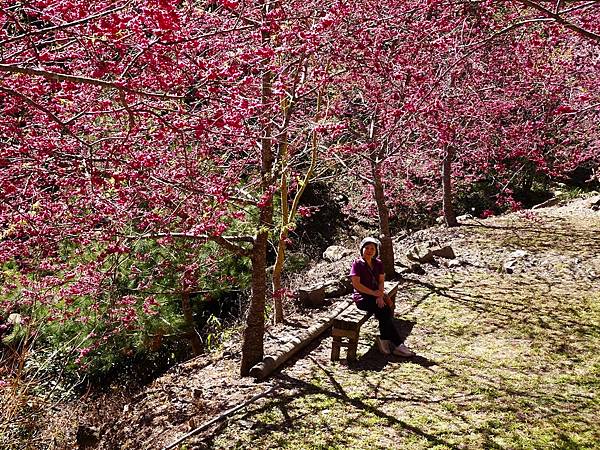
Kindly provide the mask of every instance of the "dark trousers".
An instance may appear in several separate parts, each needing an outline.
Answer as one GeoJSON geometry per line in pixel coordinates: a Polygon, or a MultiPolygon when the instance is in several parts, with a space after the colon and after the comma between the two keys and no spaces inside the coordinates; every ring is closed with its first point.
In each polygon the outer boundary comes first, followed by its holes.
{"type": "Polygon", "coordinates": [[[383,340],[389,340],[396,346],[402,343],[402,340],[393,322],[393,314],[388,304],[381,308],[377,305],[375,296],[368,298],[364,298],[356,302],[356,306],[360,309],[364,311],[372,312],[375,316],[379,324],[380,338],[383,340]]]}

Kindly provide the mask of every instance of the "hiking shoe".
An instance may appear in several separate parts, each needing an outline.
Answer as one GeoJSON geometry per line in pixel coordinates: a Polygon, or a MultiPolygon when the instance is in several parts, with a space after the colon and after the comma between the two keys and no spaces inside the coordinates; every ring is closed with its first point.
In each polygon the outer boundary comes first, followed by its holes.
{"type": "Polygon", "coordinates": [[[401,345],[396,346],[393,351],[393,354],[397,356],[407,357],[411,357],[415,355],[415,353],[406,346],[403,344],[399,344],[401,345]]]}
{"type": "Polygon", "coordinates": [[[389,355],[391,354],[391,350],[392,345],[391,341],[387,340],[383,340],[378,337],[376,339],[376,343],[378,347],[378,348],[382,354],[389,355]]]}

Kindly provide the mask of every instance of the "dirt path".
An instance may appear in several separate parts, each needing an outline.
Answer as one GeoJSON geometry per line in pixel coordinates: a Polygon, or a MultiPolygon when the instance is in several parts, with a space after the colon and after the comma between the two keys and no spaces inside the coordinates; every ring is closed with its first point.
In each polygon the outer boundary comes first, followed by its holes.
{"type": "MultiPolygon", "coordinates": [[[[111,428],[104,426],[102,448],[160,448],[227,409],[275,385],[276,392],[256,402],[225,421],[186,441],[187,448],[339,448],[468,449],[487,448],[599,448],[600,372],[600,213],[590,207],[599,197],[562,206],[466,223],[457,229],[436,228],[418,232],[395,244],[398,255],[412,244],[433,239],[453,247],[461,264],[451,267],[426,265],[426,274],[406,276],[398,297],[397,324],[418,356],[408,359],[382,356],[372,345],[377,330],[373,320],[362,329],[358,361],[353,364],[329,362],[331,339],[327,335],[273,377],[262,383],[237,378],[238,347],[234,340],[219,356],[184,363],[156,381],[127,407],[111,428]]],[[[316,280],[324,273],[333,275],[347,266],[351,257],[332,266],[313,268],[311,275],[316,280]]]]}

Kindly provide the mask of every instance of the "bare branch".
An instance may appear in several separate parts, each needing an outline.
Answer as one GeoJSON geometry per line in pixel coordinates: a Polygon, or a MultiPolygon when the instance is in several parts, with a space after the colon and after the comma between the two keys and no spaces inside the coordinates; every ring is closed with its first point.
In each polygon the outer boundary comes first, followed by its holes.
{"type": "Polygon", "coordinates": [[[553,19],[553,20],[567,28],[577,33],[595,41],[600,43],[600,35],[594,33],[590,31],[580,27],[568,21],[564,17],[557,13],[551,11],[539,4],[530,0],[517,0],[521,3],[544,14],[546,16],[553,19]]]}
{"type": "Polygon", "coordinates": [[[46,114],[49,118],[60,126],[64,130],[68,132],[68,130],[65,122],[61,121],[52,111],[36,102],[25,95],[11,89],[3,88],[5,87],[0,86],[0,92],[3,92],[7,94],[18,98],[34,108],[41,111],[46,114]]]}
{"type": "Polygon", "coordinates": [[[551,21],[554,19],[548,18],[538,18],[534,19],[531,19],[518,22],[511,25],[496,32],[492,35],[480,41],[474,43],[468,44],[464,46],[465,48],[472,47],[479,47],[493,40],[499,36],[507,33],[522,26],[530,24],[540,22],[551,21]]]}
{"type": "Polygon", "coordinates": [[[110,89],[127,92],[132,94],[155,98],[165,99],[180,100],[185,97],[157,92],[142,91],[126,87],[116,82],[111,82],[88,77],[63,74],[40,69],[22,67],[8,64],[0,64],[0,71],[5,72],[39,76],[49,79],[54,79],[60,81],[69,81],[77,83],[93,85],[110,89]]]}
{"type": "Polygon", "coordinates": [[[200,235],[178,232],[172,233],[147,233],[139,235],[130,235],[124,236],[128,239],[151,239],[170,238],[185,239],[203,241],[213,241],[230,251],[241,256],[247,256],[250,254],[250,250],[234,243],[234,242],[249,243],[254,243],[254,237],[250,236],[222,236],[200,235]]]}
{"type": "MultiPolygon", "coordinates": [[[[355,176],[369,184],[372,185],[374,184],[374,181],[363,175],[358,171],[354,171],[355,176]]],[[[349,171],[353,171],[345,162],[342,158],[341,158],[334,152],[332,153],[334,157],[345,169],[349,171]]]]}
{"type": "Polygon", "coordinates": [[[126,111],[127,111],[129,119],[129,133],[134,129],[135,125],[135,118],[133,112],[130,108],[127,102],[125,97],[125,93],[123,91],[119,91],[119,96],[122,104],[126,111]]]}
{"type": "MultiPolygon", "coordinates": [[[[206,235],[202,235],[192,234],[180,232],[174,232],[172,233],[149,233],[138,235],[127,235],[126,238],[131,239],[140,239],[163,238],[167,237],[180,238],[194,240],[213,240],[215,236],[206,235]]],[[[250,236],[221,236],[221,238],[234,242],[247,242],[254,243],[254,237],[250,236]]]]}
{"type": "Polygon", "coordinates": [[[149,42],[147,46],[139,51],[131,60],[122,72],[121,74],[121,78],[125,77],[129,71],[138,59],[146,52],[156,43],[158,42],[158,38],[154,38],[149,42]]]}
{"type": "Polygon", "coordinates": [[[565,115],[577,115],[585,113],[591,110],[598,110],[594,112],[596,112],[600,111],[600,103],[596,103],[582,109],[562,114],[565,115]]]}
{"type": "Polygon", "coordinates": [[[208,428],[218,422],[238,411],[255,401],[269,394],[275,390],[278,386],[271,386],[265,391],[254,396],[248,400],[226,411],[220,415],[212,419],[184,435],[178,439],[170,443],[163,448],[163,450],[171,450],[190,437],[208,428]]]}
{"type": "Polygon", "coordinates": [[[569,8],[564,9],[559,13],[562,14],[567,14],[577,10],[586,9],[594,6],[598,6],[598,0],[592,0],[588,2],[583,4],[573,6],[569,8]]]}
{"type": "Polygon", "coordinates": [[[83,24],[85,23],[122,10],[126,8],[131,2],[130,0],[123,4],[122,6],[104,11],[97,14],[85,17],[75,21],[37,30],[29,31],[19,35],[3,41],[0,41],[0,46],[28,37],[52,32],[71,27],[83,24]]]}
{"type": "Polygon", "coordinates": [[[13,90],[5,88],[0,85],[0,91],[12,96],[16,97],[20,99],[32,107],[39,110],[46,114],[49,118],[60,126],[63,132],[74,138],[85,147],[91,147],[91,145],[83,140],[78,136],[71,131],[68,126],[71,122],[77,118],[77,116],[74,117],[65,122],[64,122],[50,110],[44,106],[36,102],[23,94],[13,90]]]}
{"type": "Polygon", "coordinates": [[[159,43],[162,45],[175,45],[177,44],[191,42],[196,40],[200,40],[216,36],[238,31],[244,31],[250,29],[256,28],[257,26],[253,24],[249,25],[243,26],[237,26],[226,29],[213,31],[208,33],[205,33],[189,37],[190,38],[167,41],[160,41],[159,43]]]}
{"type": "Polygon", "coordinates": [[[242,240],[243,237],[243,242],[250,242],[254,243],[254,238],[247,236],[240,237],[240,236],[229,237],[219,236],[215,236],[213,237],[209,237],[209,240],[212,240],[224,248],[230,251],[235,254],[242,256],[249,256],[252,250],[237,245],[232,242],[233,239],[238,240],[242,240]]]}

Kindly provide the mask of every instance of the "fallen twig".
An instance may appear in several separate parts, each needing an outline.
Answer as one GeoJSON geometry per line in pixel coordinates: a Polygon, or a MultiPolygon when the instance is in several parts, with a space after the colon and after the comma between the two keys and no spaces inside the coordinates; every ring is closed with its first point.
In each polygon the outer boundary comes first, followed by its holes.
{"type": "Polygon", "coordinates": [[[222,420],[245,407],[255,401],[269,394],[275,390],[277,386],[272,386],[265,391],[254,396],[241,404],[231,408],[226,411],[217,417],[212,419],[191,431],[180,438],[164,447],[163,450],[169,450],[173,448],[181,443],[190,437],[206,429],[218,421],[222,420]]]}

